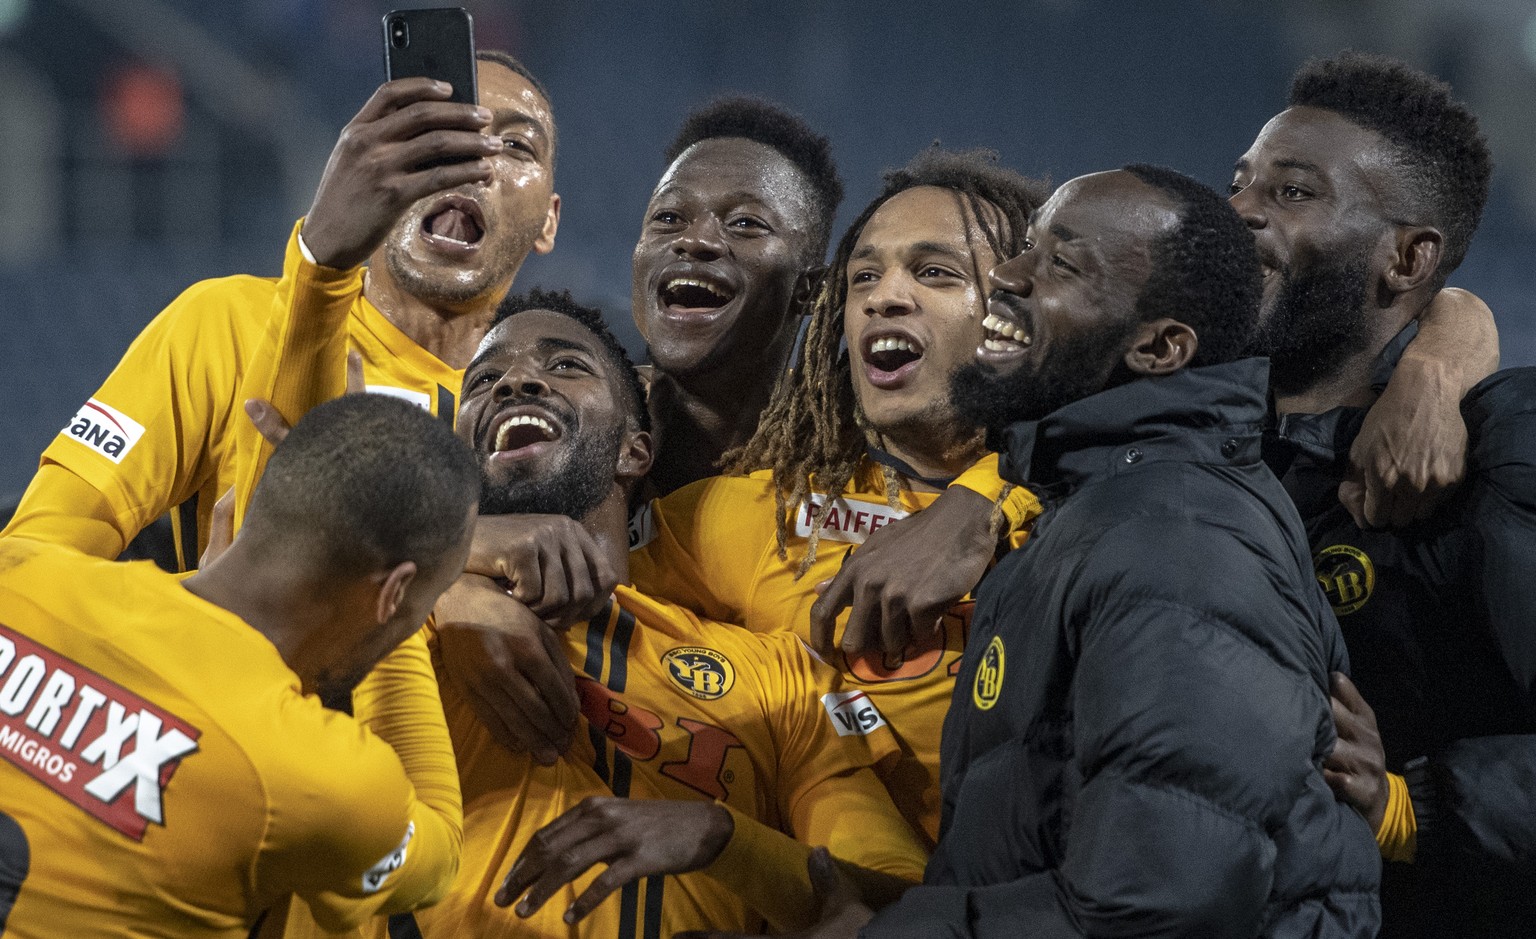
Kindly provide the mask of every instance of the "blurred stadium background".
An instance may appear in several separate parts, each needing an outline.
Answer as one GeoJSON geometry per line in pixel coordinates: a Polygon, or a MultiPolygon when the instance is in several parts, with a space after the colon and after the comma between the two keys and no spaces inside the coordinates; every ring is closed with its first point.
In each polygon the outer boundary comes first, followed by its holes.
{"type": "MultiPolygon", "coordinates": [[[[1304,58],[1352,46],[1400,56],[1450,81],[1481,115],[1498,163],[1492,201],[1468,259],[1452,282],[1481,294],[1497,312],[1505,365],[1536,364],[1536,0],[1007,0],[937,3],[920,0],[669,0],[649,3],[573,0],[467,0],[480,46],[505,48],[524,59],[551,89],[562,139],[557,185],[565,204],[556,252],[528,263],[518,283],[570,288],[582,301],[601,303],[637,353],[641,348],[628,314],[629,258],[648,194],[663,167],[660,153],[688,108],[719,92],[750,91],[783,101],[831,135],[848,189],[845,221],[873,194],[878,174],[930,142],[997,148],[1011,166],[1056,180],[1133,161],[1161,162],[1225,187],[1233,161],[1283,102],[1289,75],[1304,58]]],[[[47,441],[107,374],[136,333],[170,299],[197,279],[238,272],[276,275],[289,227],[305,210],[337,132],[382,79],[381,15],[403,0],[0,0],[0,394],[0,503],[21,493],[47,441]]]]}

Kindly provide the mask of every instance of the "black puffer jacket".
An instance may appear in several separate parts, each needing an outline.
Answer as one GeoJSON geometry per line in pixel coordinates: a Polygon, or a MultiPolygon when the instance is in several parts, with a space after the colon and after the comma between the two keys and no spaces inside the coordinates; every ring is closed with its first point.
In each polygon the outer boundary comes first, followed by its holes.
{"type": "Polygon", "coordinates": [[[1316,583],[1300,521],[1284,491],[1260,460],[1267,365],[1252,359],[1126,384],[1067,406],[1039,422],[1015,425],[1005,433],[1003,474],[1041,493],[1048,503],[1027,544],[1004,559],[983,584],[942,745],[945,823],[925,881],[867,926],[868,937],[1031,936],[1369,937],[1377,930],[1380,863],[1371,831],[1360,815],[1336,802],[1319,769],[1334,740],[1327,690],[1328,670],[1346,666],[1338,627],[1316,583]]]}

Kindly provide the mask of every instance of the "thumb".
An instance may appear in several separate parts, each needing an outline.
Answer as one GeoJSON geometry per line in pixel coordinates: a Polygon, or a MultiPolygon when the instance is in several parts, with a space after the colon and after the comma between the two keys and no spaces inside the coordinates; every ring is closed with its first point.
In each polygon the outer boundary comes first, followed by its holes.
{"type": "Polygon", "coordinates": [[[810,880],[817,897],[821,899],[823,912],[836,909],[858,900],[857,892],[849,879],[843,875],[825,847],[817,847],[813,851],[807,863],[810,880]]]}

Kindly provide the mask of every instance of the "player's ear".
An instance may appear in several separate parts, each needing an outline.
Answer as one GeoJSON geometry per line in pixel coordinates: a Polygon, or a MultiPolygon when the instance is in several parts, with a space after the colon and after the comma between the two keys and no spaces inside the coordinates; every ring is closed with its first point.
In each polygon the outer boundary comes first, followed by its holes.
{"type": "Polygon", "coordinates": [[[654,453],[652,437],[648,432],[636,430],[627,430],[621,446],[615,471],[616,478],[621,481],[633,481],[643,479],[648,473],[652,465],[654,453]]]}
{"type": "Polygon", "coordinates": [[[1198,338],[1193,328],[1176,320],[1164,317],[1139,324],[1124,358],[1124,362],[1131,372],[1137,375],[1153,376],[1168,375],[1186,366],[1195,356],[1198,346],[1198,338]]]}
{"type": "Polygon", "coordinates": [[[377,623],[381,625],[388,622],[394,615],[403,601],[407,590],[417,572],[417,565],[412,561],[404,561],[383,574],[377,595],[375,616],[377,623]]]}
{"type": "Polygon", "coordinates": [[[539,237],[535,242],[533,248],[534,252],[538,254],[548,254],[553,250],[560,217],[561,201],[559,193],[552,193],[544,224],[539,237]]]}

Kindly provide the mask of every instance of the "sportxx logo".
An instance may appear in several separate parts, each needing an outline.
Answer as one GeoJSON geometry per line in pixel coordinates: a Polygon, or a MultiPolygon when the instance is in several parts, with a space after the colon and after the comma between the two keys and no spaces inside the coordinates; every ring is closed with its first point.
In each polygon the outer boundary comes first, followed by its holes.
{"type": "Polygon", "coordinates": [[[60,433],[83,444],[119,464],[141,437],[144,431],[144,427],[120,411],[91,398],[79,410],[60,433]]]}
{"type": "Polygon", "coordinates": [[[183,758],[197,750],[198,729],[78,663],[7,628],[0,625],[0,756],[93,816],[136,841],[142,841],[149,822],[164,824],[163,791],[183,758]]]}
{"type": "Polygon", "coordinates": [[[1351,545],[1334,545],[1322,549],[1314,558],[1315,574],[1336,614],[1342,616],[1355,612],[1369,600],[1374,588],[1374,567],[1368,555],[1351,545]]]}
{"type": "Polygon", "coordinates": [[[990,710],[995,706],[999,698],[1004,679],[1005,665],[1005,648],[1000,636],[993,636],[983,654],[977,670],[973,690],[973,700],[979,710],[990,710]]]}
{"type": "Polygon", "coordinates": [[[673,682],[694,697],[706,700],[718,699],[730,691],[734,684],[735,674],[733,667],[726,657],[715,650],[703,647],[679,647],[666,652],[661,660],[673,682]]]}

